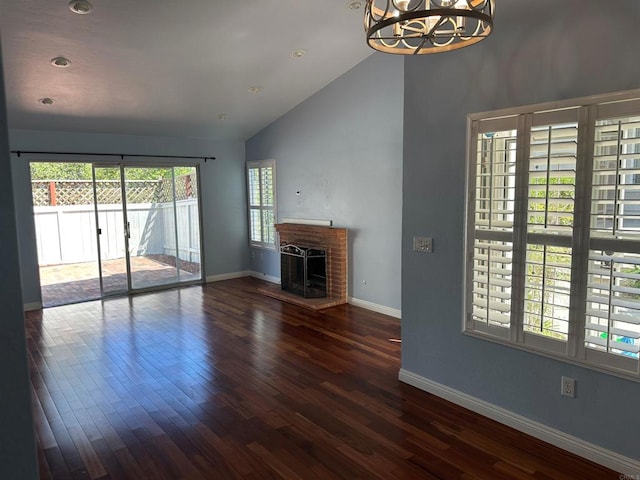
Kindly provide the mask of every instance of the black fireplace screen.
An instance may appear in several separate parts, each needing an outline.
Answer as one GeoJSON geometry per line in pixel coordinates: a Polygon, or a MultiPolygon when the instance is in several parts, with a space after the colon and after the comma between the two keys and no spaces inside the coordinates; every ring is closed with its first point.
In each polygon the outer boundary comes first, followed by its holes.
{"type": "Polygon", "coordinates": [[[326,250],[287,244],[280,247],[281,267],[281,281],[282,289],[302,296],[306,298],[318,298],[327,296],[326,287],[326,250]]]}

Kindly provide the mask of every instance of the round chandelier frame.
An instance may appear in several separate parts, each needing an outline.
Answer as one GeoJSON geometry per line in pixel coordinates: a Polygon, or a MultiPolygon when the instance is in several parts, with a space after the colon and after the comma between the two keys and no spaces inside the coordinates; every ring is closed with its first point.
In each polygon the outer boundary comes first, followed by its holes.
{"type": "Polygon", "coordinates": [[[428,54],[455,50],[480,42],[492,33],[495,10],[495,0],[367,0],[364,13],[364,26],[368,45],[374,49],[385,53],[409,55],[428,54]]]}

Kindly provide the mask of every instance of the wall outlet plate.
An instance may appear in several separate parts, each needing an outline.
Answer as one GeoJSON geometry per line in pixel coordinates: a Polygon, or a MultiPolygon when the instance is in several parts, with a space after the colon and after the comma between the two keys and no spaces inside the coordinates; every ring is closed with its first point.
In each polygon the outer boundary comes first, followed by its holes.
{"type": "Polygon", "coordinates": [[[429,253],[433,253],[433,239],[430,237],[413,236],[413,250],[417,252],[429,253]]]}
{"type": "Polygon", "coordinates": [[[575,379],[563,376],[561,379],[561,395],[566,396],[571,398],[575,398],[576,392],[576,383],[575,379]]]}

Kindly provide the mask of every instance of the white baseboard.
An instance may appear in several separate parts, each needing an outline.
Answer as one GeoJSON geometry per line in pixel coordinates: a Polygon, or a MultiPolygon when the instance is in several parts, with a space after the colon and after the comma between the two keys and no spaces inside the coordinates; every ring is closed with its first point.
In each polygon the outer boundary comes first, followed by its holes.
{"type": "Polygon", "coordinates": [[[280,283],[281,279],[277,277],[272,276],[259,272],[247,270],[247,271],[232,272],[228,273],[208,276],[206,278],[206,283],[245,277],[249,276],[260,279],[268,281],[272,283],[280,283]]]}
{"type": "Polygon", "coordinates": [[[241,271],[239,272],[233,272],[227,273],[208,276],[206,278],[206,283],[220,281],[238,278],[245,277],[250,275],[250,271],[241,271]]]}
{"type": "Polygon", "coordinates": [[[23,306],[25,312],[27,311],[31,311],[38,310],[42,309],[42,303],[40,302],[33,302],[29,303],[25,303],[23,306]]]}
{"type": "Polygon", "coordinates": [[[256,278],[268,281],[272,283],[280,284],[281,282],[281,278],[268,275],[264,273],[260,272],[252,271],[248,271],[248,275],[253,277],[256,278]]]}
{"type": "Polygon", "coordinates": [[[403,382],[442,398],[522,432],[623,474],[634,476],[640,474],[640,461],[630,458],[583,440],[484,401],[401,368],[398,379],[403,382]]]}
{"type": "Polygon", "coordinates": [[[392,308],[356,298],[354,297],[349,297],[348,302],[349,304],[363,308],[393,317],[401,319],[401,310],[392,308]]]}

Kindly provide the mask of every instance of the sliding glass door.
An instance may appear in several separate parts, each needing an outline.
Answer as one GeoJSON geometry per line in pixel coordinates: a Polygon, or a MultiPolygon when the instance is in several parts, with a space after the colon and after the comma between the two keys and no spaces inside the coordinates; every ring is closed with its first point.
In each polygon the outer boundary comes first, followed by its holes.
{"type": "Polygon", "coordinates": [[[175,188],[174,192],[176,229],[176,256],[179,267],[178,272],[178,282],[188,282],[202,279],[201,258],[200,211],[197,171],[196,167],[183,167],[175,171],[175,188]]]}
{"type": "Polygon", "coordinates": [[[197,169],[193,167],[164,167],[96,166],[94,170],[96,193],[96,213],[98,225],[101,273],[103,291],[105,295],[122,292],[156,288],[160,286],[199,281],[202,277],[201,264],[200,213],[197,185],[197,169]],[[101,202],[100,194],[102,177],[118,183],[120,195],[114,194],[101,202]]]}
{"type": "Polygon", "coordinates": [[[109,295],[125,293],[130,290],[128,270],[128,242],[122,190],[121,173],[120,166],[94,166],[93,171],[99,262],[100,283],[103,295],[109,295]]]}
{"type": "Polygon", "coordinates": [[[42,304],[44,308],[98,299],[102,296],[100,284],[96,234],[94,191],[91,165],[78,162],[45,162],[36,161],[30,162],[31,184],[33,204],[33,219],[35,229],[42,304]]]}
{"type": "Polygon", "coordinates": [[[176,260],[177,256],[174,249],[176,232],[175,223],[175,204],[172,167],[154,168],[150,180],[149,169],[140,167],[124,167],[126,202],[126,215],[128,220],[129,238],[129,252],[131,272],[131,289],[142,289],[178,282],[179,271],[176,260]]]}

